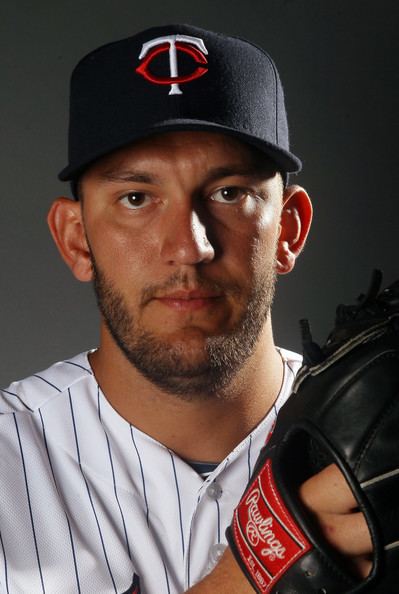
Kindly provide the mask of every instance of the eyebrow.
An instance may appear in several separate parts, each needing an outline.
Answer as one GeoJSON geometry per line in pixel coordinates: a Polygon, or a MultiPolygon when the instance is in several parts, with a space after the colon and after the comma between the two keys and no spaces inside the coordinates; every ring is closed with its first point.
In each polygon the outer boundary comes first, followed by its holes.
{"type": "Polygon", "coordinates": [[[121,171],[106,171],[100,174],[101,179],[112,182],[130,182],[150,184],[155,183],[160,183],[160,178],[156,175],[145,172],[131,170],[121,171]]]}
{"type": "MultiPolygon", "coordinates": [[[[272,175],[276,170],[267,163],[261,165],[257,164],[251,164],[243,166],[242,164],[233,164],[219,167],[211,168],[208,173],[206,181],[210,182],[228,177],[238,176],[249,177],[256,177],[260,178],[272,175]]],[[[106,181],[121,183],[128,182],[150,184],[162,184],[162,179],[155,174],[137,170],[126,170],[116,171],[109,170],[101,173],[100,177],[106,181]]]]}
{"type": "Polygon", "coordinates": [[[237,176],[248,177],[264,177],[265,175],[270,176],[275,170],[266,164],[261,165],[257,164],[251,164],[243,166],[241,163],[236,165],[232,164],[233,165],[223,166],[210,169],[208,177],[209,181],[213,181],[221,178],[237,176]]]}

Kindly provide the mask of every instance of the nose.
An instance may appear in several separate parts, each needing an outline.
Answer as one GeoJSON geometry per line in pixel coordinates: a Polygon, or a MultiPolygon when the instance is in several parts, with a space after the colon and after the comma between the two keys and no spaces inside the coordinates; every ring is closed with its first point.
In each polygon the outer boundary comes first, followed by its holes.
{"type": "Polygon", "coordinates": [[[200,217],[198,212],[193,208],[185,208],[174,212],[169,215],[169,223],[165,230],[161,249],[161,253],[163,261],[169,264],[186,265],[193,265],[211,262],[215,256],[215,252],[214,248],[209,240],[205,223],[200,217]]]}

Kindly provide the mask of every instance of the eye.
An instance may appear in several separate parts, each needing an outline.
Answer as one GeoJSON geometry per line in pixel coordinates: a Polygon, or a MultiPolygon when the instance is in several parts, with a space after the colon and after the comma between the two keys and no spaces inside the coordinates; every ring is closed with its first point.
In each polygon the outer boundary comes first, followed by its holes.
{"type": "Polygon", "coordinates": [[[212,193],[209,198],[214,201],[226,204],[235,204],[243,200],[246,196],[251,195],[251,192],[247,189],[235,186],[227,186],[219,189],[212,193]]]}
{"type": "Polygon", "coordinates": [[[121,203],[127,208],[131,210],[137,210],[146,206],[147,206],[150,200],[150,196],[146,193],[136,191],[138,192],[130,192],[126,194],[119,199],[121,203]]]}

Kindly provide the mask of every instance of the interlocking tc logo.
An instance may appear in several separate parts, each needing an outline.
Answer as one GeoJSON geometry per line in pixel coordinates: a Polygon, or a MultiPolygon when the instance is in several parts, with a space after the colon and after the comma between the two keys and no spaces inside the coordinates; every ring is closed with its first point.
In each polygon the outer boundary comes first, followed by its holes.
{"type": "Polygon", "coordinates": [[[171,85],[169,95],[183,94],[179,85],[193,80],[198,78],[206,73],[208,69],[202,65],[207,64],[206,56],[208,52],[202,39],[196,37],[178,34],[159,37],[143,44],[139,57],[142,62],[135,70],[149,81],[156,84],[163,85],[171,85]],[[152,61],[156,56],[168,51],[170,76],[168,77],[155,76],[150,70],[150,65],[152,61]],[[179,76],[177,54],[180,51],[190,55],[199,66],[192,72],[185,75],[179,76]]]}

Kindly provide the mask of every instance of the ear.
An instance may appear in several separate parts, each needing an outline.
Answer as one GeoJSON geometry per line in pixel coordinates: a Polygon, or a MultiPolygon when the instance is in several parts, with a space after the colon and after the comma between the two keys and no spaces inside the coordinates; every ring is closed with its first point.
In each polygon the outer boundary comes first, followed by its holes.
{"type": "Polygon", "coordinates": [[[92,266],[89,248],[86,237],[83,220],[81,203],[67,198],[60,197],[53,202],[48,214],[47,220],[52,236],[63,259],[74,275],[79,281],[86,282],[92,280],[92,266]]]}
{"type": "Polygon", "coordinates": [[[294,267],[296,259],[302,250],[304,246],[310,227],[312,219],[312,207],[310,199],[308,195],[304,189],[296,185],[292,185],[287,187],[284,191],[280,225],[280,231],[277,250],[277,273],[281,274],[285,274],[291,271],[294,267]]]}

